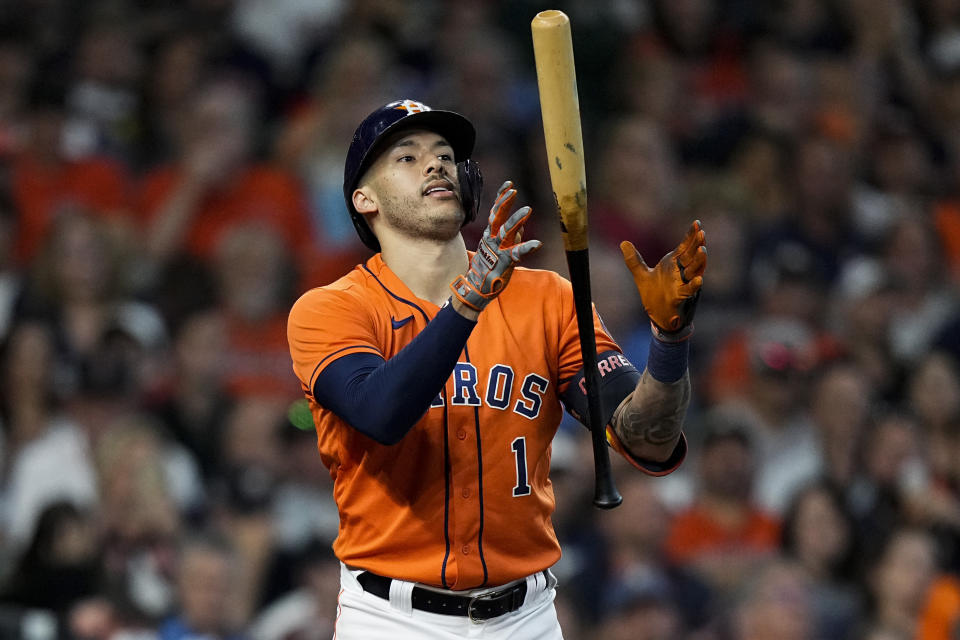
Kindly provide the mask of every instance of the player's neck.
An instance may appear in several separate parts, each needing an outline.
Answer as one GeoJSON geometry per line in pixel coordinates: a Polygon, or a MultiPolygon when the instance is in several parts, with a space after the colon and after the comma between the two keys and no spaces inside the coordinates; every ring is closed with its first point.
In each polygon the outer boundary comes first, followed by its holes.
{"type": "Polygon", "coordinates": [[[408,239],[396,244],[387,243],[382,245],[382,257],[385,263],[418,298],[432,302],[440,307],[450,296],[449,283],[466,271],[468,264],[467,253],[461,234],[446,243],[439,243],[432,241],[413,242],[408,239]]]}

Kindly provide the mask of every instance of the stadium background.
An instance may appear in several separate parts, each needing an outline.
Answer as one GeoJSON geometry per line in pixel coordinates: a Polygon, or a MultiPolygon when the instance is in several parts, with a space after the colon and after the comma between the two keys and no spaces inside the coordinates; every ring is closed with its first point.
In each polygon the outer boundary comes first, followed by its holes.
{"type": "MultiPolygon", "coordinates": [[[[342,157],[361,116],[393,98],[409,97],[466,114],[479,129],[477,158],[492,188],[511,177],[536,212],[529,235],[545,240],[534,266],[566,272],[544,158],[528,22],[541,9],[560,8],[572,18],[587,161],[594,293],[605,322],[633,361],[644,363],[648,326],[616,244],[630,238],[650,262],[662,256],[694,217],[706,228],[711,257],[690,358],[695,395],[687,422],[692,455],[676,475],[656,481],[616,468],[625,506],[605,513],[592,508],[592,456],[586,431],[565,422],[555,446],[556,527],[564,548],[557,604],[567,637],[645,640],[881,640],[957,638],[960,603],[960,0],[595,0],[591,2],[322,0],[20,0],[0,7],[0,638],[178,639],[178,620],[254,640],[330,638],[339,570],[329,551],[337,520],[312,434],[291,428],[288,407],[299,394],[285,345],[285,313],[300,291],[329,282],[365,256],[341,202],[342,157]]],[[[469,246],[482,229],[467,228],[469,246]]]]}

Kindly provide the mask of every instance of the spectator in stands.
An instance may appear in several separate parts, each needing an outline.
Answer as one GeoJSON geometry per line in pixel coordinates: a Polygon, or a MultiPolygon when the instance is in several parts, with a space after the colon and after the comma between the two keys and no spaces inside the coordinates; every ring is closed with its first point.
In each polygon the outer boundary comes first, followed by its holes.
{"type": "Polygon", "coordinates": [[[142,172],[173,162],[186,118],[186,113],[201,81],[207,75],[211,44],[196,24],[181,24],[167,32],[162,33],[153,47],[151,55],[145,60],[144,78],[139,99],[139,134],[135,154],[130,160],[135,169],[142,172]]]}
{"type": "Polygon", "coordinates": [[[159,363],[167,338],[163,320],[153,304],[134,299],[124,279],[130,272],[123,260],[123,256],[101,219],[80,212],[61,215],[50,228],[34,267],[22,312],[25,317],[39,319],[53,328],[59,377],[56,391],[65,399],[76,393],[84,380],[113,377],[112,383],[121,385],[134,402],[157,381],[159,363]],[[125,366],[127,377],[118,377],[119,371],[106,371],[112,365],[125,366]]]}
{"type": "Polygon", "coordinates": [[[142,78],[144,50],[140,45],[141,30],[131,18],[132,10],[118,4],[114,9],[105,11],[86,27],[77,44],[72,80],[68,89],[67,100],[71,113],[71,137],[77,155],[104,155],[128,164],[133,158],[138,128],[136,119],[140,112],[137,90],[142,78]]]}
{"type": "Polygon", "coordinates": [[[306,554],[311,557],[315,547],[325,544],[330,548],[339,531],[339,514],[332,496],[333,482],[328,470],[322,465],[316,465],[317,439],[306,402],[291,404],[287,414],[287,420],[307,420],[311,430],[283,427],[280,432],[282,464],[271,508],[273,553],[265,583],[260,594],[261,603],[295,587],[300,573],[301,558],[306,554]]]}
{"type": "Polygon", "coordinates": [[[237,563],[235,552],[226,540],[215,534],[204,536],[192,536],[182,541],[176,559],[177,604],[175,613],[164,621],[158,628],[157,640],[188,640],[199,636],[213,640],[241,640],[247,636],[240,631],[242,620],[237,613],[237,604],[233,598],[236,591],[237,563]]]}
{"type": "Polygon", "coordinates": [[[696,486],[693,504],[675,515],[670,527],[665,549],[670,560],[697,573],[712,590],[725,591],[738,588],[764,560],[775,554],[779,546],[780,524],[777,518],[765,512],[758,504],[753,495],[757,455],[753,438],[748,428],[741,422],[720,416],[710,416],[704,430],[696,472],[696,486]]]}
{"type": "MultiPolygon", "coordinates": [[[[871,408],[875,403],[875,394],[868,377],[855,363],[844,360],[837,360],[827,364],[815,374],[811,392],[810,413],[818,442],[819,458],[818,468],[814,470],[840,487],[848,486],[858,474],[863,441],[867,431],[871,408]]],[[[795,478],[795,483],[801,483],[811,478],[795,478]]],[[[793,493],[789,487],[784,493],[793,493]]]]}
{"type": "Polygon", "coordinates": [[[94,512],[67,501],[49,503],[39,515],[31,540],[0,588],[0,602],[13,604],[24,609],[38,609],[49,610],[57,616],[62,627],[72,605],[83,599],[99,593],[103,586],[102,563],[98,550],[99,542],[94,512]]]}
{"type": "Polygon", "coordinates": [[[30,89],[36,69],[36,60],[32,55],[28,40],[21,34],[7,33],[0,36],[0,158],[9,159],[22,146],[30,89]]]}
{"type": "Polygon", "coordinates": [[[950,429],[953,422],[960,414],[960,364],[950,355],[944,352],[931,351],[925,354],[912,371],[906,382],[907,395],[906,399],[910,407],[921,422],[923,430],[933,439],[946,430],[950,429]]]}
{"type": "Polygon", "coordinates": [[[918,640],[953,640],[960,632],[960,581],[955,573],[944,573],[935,579],[927,592],[924,607],[920,617],[916,636],[918,640]]]}
{"type": "Polygon", "coordinates": [[[329,541],[319,540],[308,546],[300,556],[297,565],[298,578],[295,587],[264,607],[249,627],[250,640],[285,640],[292,638],[307,640],[325,640],[334,635],[335,620],[331,618],[330,613],[336,611],[339,587],[340,562],[333,556],[329,541]]]}
{"type": "Polygon", "coordinates": [[[196,460],[205,482],[211,481],[219,470],[221,453],[220,444],[226,418],[235,400],[227,391],[225,383],[228,348],[227,333],[223,316],[209,302],[207,307],[190,312],[175,326],[169,372],[159,390],[145,401],[146,409],[161,422],[166,433],[189,450],[196,460]]]}
{"type": "Polygon", "coordinates": [[[755,498],[770,513],[779,513],[784,508],[793,487],[816,474],[821,466],[820,446],[808,407],[810,377],[819,358],[815,337],[806,325],[796,320],[771,317],[750,323],[743,335],[742,346],[717,356],[707,381],[720,400],[715,406],[716,412],[733,416],[751,431],[756,449],[754,460],[756,465],[755,498]],[[742,371],[742,380],[722,390],[730,381],[726,376],[735,376],[742,371]]]}
{"type": "Polygon", "coordinates": [[[825,311],[827,327],[840,343],[844,357],[854,362],[861,373],[875,389],[878,399],[893,403],[901,401],[903,367],[894,357],[890,340],[890,324],[894,309],[898,303],[898,296],[890,281],[890,276],[882,262],[871,256],[863,256],[846,261],[837,282],[830,290],[825,311]]]}
{"type": "Polygon", "coordinates": [[[881,251],[881,257],[896,290],[897,304],[893,310],[889,338],[893,355],[906,366],[915,366],[932,346],[940,331],[960,308],[960,299],[943,266],[939,244],[931,224],[926,215],[914,213],[902,217],[892,225],[885,236],[881,251]]]}
{"type": "Polygon", "coordinates": [[[17,264],[15,259],[17,228],[19,218],[16,206],[7,190],[0,185],[0,340],[6,339],[12,325],[20,310],[25,286],[26,277],[23,270],[17,264]]]}
{"type": "Polygon", "coordinates": [[[737,604],[733,607],[730,637],[736,640],[818,640],[812,600],[813,594],[811,583],[805,572],[793,563],[774,558],[758,568],[751,576],[737,604]]]}
{"type": "Polygon", "coordinates": [[[101,497],[100,514],[107,585],[104,594],[127,624],[152,626],[169,613],[174,603],[175,596],[173,555],[180,538],[186,532],[181,514],[184,485],[196,487],[197,473],[188,461],[184,462],[175,448],[161,438],[159,430],[143,415],[127,415],[108,424],[96,443],[96,460],[101,497]]]}
{"type": "Polygon", "coordinates": [[[820,136],[800,139],[795,154],[793,176],[795,183],[794,209],[777,222],[756,234],[751,247],[752,262],[775,256],[785,248],[796,246],[809,253],[812,266],[820,273],[820,281],[830,285],[838,275],[843,259],[857,249],[861,243],[851,218],[852,179],[854,174],[854,167],[851,157],[834,140],[820,136]]]}
{"type": "Polygon", "coordinates": [[[287,419],[288,400],[262,395],[240,398],[227,418],[219,446],[221,463],[219,475],[213,481],[210,521],[229,541],[234,553],[235,573],[232,579],[232,612],[244,623],[248,622],[262,602],[270,567],[277,552],[272,509],[285,462],[281,430],[291,428],[287,419]]]}
{"type": "Polygon", "coordinates": [[[658,592],[654,586],[643,588],[625,588],[619,603],[608,612],[608,616],[596,627],[602,640],[670,640],[682,637],[683,619],[675,604],[668,596],[658,592]]]}
{"type": "Polygon", "coordinates": [[[668,238],[678,230],[671,214],[675,213],[680,205],[679,181],[677,161],[671,141],[656,123],[638,116],[625,115],[605,126],[606,133],[598,160],[597,185],[592,210],[597,212],[596,234],[605,242],[615,248],[622,238],[636,238],[640,244],[636,246],[642,255],[663,255],[670,250],[668,238]]]}
{"type": "Polygon", "coordinates": [[[875,629],[883,629],[904,638],[915,638],[929,589],[938,575],[935,542],[925,530],[903,527],[891,533],[876,563],[872,563],[866,586],[870,597],[870,612],[869,627],[875,629]]]}
{"type": "MultiPolygon", "coordinates": [[[[600,522],[608,566],[599,592],[600,618],[604,628],[630,628],[636,632],[640,625],[626,623],[627,618],[642,617],[647,612],[662,623],[664,630],[651,632],[650,637],[677,637],[684,633],[703,628],[713,613],[712,593],[705,582],[686,566],[678,564],[667,554],[672,515],[666,508],[657,493],[655,481],[635,474],[619,475],[618,487],[629,509],[616,509],[600,522]],[[639,512],[647,514],[641,522],[631,515],[639,512]]],[[[711,550],[705,549],[709,542],[684,559],[697,563],[696,556],[720,551],[715,547],[711,550]]],[[[681,537],[690,532],[677,529],[671,532],[681,537]]]]}
{"type": "Polygon", "coordinates": [[[270,228],[282,238],[285,249],[302,267],[314,241],[303,186],[295,176],[259,161],[256,156],[257,90],[252,83],[227,75],[210,77],[192,97],[178,144],[178,152],[172,164],[151,170],[145,178],[140,195],[140,212],[145,218],[147,252],[161,271],[184,256],[203,262],[211,260],[225,232],[235,225],[254,221],[270,228]]]}
{"type": "Polygon", "coordinates": [[[863,603],[855,587],[854,558],[857,540],[854,522],[846,507],[845,495],[829,482],[821,480],[807,485],[794,494],[783,518],[781,546],[784,557],[795,562],[806,575],[811,587],[810,597],[815,630],[814,637],[820,640],[846,640],[853,637],[854,632],[859,626],[863,603]]]}
{"type": "Polygon", "coordinates": [[[2,484],[4,500],[4,555],[12,562],[34,536],[37,519],[48,505],[65,500],[84,508],[95,507],[98,495],[94,463],[87,434],[81,424],[64,411],[62,404],[57,401],[54,334],[47,325],[40,323],[21,323],[12,330],[3,358],[3,405],[7,470],[2,484]]]}
{"type": "Polygon", "coordinates": [[[100,156],[74,158],[64,153],[64,124],[69,115],[66,103],[65,88],[50,76],[38,79],[31,92],[24,143],[12,162],[11,175],[11,188],[19,217],[17,229],[16,256],[19,266],[26,266],[34,259],[58,218],[68,213],[83,210],[103,219],[116,231],[116,235],[132,241],[134,224],[132,202],[132,183],[127,170],[120,162],[100,156]]]}
{"type": "Polygon", "coordinates": [[[257,394],[275,395],[291,401],[303,396],[299,383],[286,376],[291,369],[286,330],[288,308],[295,298],[296,278],[292,261],[282,237],[269,226],[255,222],[237,223],[223,231],[215,251],[211,257],[218,301],[226,336],[223,382],[227,391],[234,396],[257,394]]]}
{"type": "Polygon", "coordinates": [[[926,462],[923,457],[922,438],[916,420],[910,413],[893,409],[879,411],[872,419],[864,435],[862,461],[859,473],[848,486],[844,487],[848,504],[857,528],[857,574],[861,577],[870,570],[869,564],[879,558],[889,536],[899,527],[910,520],[911,502],[915,499],[926,475],[926,462]]]}

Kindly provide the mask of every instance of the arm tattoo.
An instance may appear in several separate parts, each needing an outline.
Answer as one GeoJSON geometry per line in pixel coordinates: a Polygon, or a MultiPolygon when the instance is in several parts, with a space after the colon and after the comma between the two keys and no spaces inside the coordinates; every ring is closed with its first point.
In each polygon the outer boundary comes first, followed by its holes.
{"type": "Polygon", "coordinates": [[[624,446],[631,450],[636,450],[642,445],[665,445],[679,438],[690,397],[691,389],[688,372],[675,383],[663,383],[651,377],[645,370],[635,390],[618,408],[613,421],[616,432],[624,446]]]}

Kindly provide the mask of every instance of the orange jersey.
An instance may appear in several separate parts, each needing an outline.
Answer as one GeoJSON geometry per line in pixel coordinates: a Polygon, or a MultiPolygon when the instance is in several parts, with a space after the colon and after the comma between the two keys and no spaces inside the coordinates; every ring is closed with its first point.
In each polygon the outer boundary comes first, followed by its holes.
{"type": "MultiPolygon", "coordinates": [[[[394,446],[381,445],[315,402],[311,392],[318,375],[334,360],[352,353],[376,353],[388,360],[412,341],[440,308],[415,296],[377,255],[336,282],[307,292],[295,304],[288,320],[288,337],[295,371],[310,402],[322,461],[330,469],[341,523],[334,550],[345,564],[394,578],[458,590],[506,583],[548,568],[560,558],[560,549],[551,521],[555,498],[548,475],[552,440],[563,415],[559,394],[582,365],[571,284],[553,272],[517,267],[507,288],[481,313],[454,370],[423,418],[394,446]]],[[[595,316],[597,352],[620,351],[595,316]]]]}

